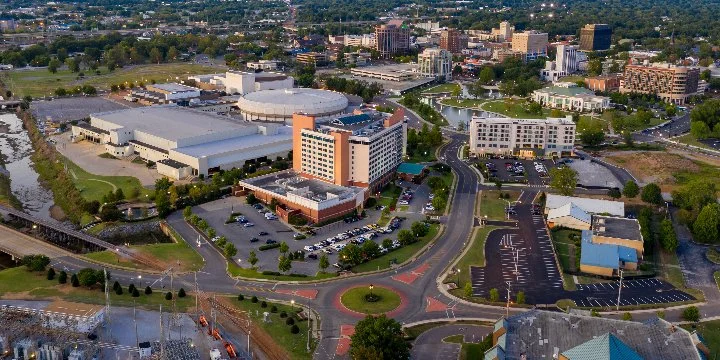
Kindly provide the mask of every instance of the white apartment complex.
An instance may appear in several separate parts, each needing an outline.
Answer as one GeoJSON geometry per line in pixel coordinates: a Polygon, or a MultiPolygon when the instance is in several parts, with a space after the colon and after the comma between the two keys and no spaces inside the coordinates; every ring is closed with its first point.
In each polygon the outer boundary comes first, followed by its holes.
{"type": "Polygon", "coordinates": [[[567,156],[572,154],[576,127],[570,115],[564,118],[531,119],[493,118],[473,117],[470,123],[470,152],[478,156],[495,155],[513,155],[527,158],[538,157],[567,156]]]}
{"type": "Polygon", "coordinates": [[[426,49],[418,56],[418,70],[421,75],[425,77],[432,77],[448,81],[452,80],[452,54],[447,50],[436,48],[426,49]]]}
{"type": "Polygon", "coordinates": [[[562,78],[578,71],[580,62],[586,60],[586,56],[582,53],[578,51],[578,47],[575,45],[557,45],[556,61],[547,61],[545,64],[545,68],[541,70],[541,78],[546,81],[555,82],[562,78]]]}

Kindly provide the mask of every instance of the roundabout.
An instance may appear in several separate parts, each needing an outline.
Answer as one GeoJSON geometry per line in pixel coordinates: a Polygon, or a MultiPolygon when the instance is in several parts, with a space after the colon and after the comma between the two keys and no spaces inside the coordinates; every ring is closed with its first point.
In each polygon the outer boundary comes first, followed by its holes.
{"type": "Polygon", "coordinates": [[[368,286],[359,286],[351,288],[342,293],[340,297],[341,304],[347,309],[354,312],[373,315],[387,313],[396,309],[402,304],[402,298],[398,293],[388,288],[370,285],[368,286]]]}

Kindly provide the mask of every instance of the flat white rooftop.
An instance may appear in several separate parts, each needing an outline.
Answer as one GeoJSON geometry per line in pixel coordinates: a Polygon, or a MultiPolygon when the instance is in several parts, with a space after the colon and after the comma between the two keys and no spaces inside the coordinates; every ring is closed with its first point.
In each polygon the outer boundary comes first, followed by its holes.
{"type": "Polygon", "coordinates": [[[191,91],[199,91],[200,89],[182,84],[176,83],[162,83],[164,84],[159,84],[147,85],[150,87],[160,90],[166,91],[170,93],[175,93],[191,91]]]}
{"type": "Polygon", "coordinates": [[[156,106],[142,107],[91,114],[91,117],[106,121],[121,127],[138,130],[161,138],[173,141],[203,135],[218,133],[224,133],[230,130],[243,129],[251,125],[243,125],[229,121],[220,116],[209,113],[193,110],[175,105],[158,105],[156,106]]]}
{"type": "MultiPolygon", "coordinates": [[[[288,141],[292,139],[292,128],[287,126],[283,126],[278,129],[278,133],[274,135],[264,135],[260,134],[250,135],[205,143],[196,145],[181,147],[174,150],[180,153],[199,158],[210,156],[237,149],[249,149],[259,147],[269,147],[275,143],[286,142],[289,147],[290,143],[288,141]]],[[[262,149],[257,157],[262,157],[262,149]]]]}

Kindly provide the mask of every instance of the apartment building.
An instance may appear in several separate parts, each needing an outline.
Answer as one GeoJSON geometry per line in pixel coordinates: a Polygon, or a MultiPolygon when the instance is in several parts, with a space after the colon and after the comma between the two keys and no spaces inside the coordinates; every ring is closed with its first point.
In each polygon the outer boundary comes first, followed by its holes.
{"type": "Polygon", "coordinates": [[[452,54],[459,54],[463,49],[467,48],[468,44],[468,36],[456,29],[446,29],[441,32],[440,36],[439,47],[442,49],[446,50],[452,54]]]}
{"type": "Polygon", "coordinates": [[[548,37],[548,33],[542,33],[534,30],[522,32],[512,34],[512,43],[511,41],[512,51],[524,54],[527,61],[531,61],[543,56],[547,56],[548,37]]]}
{"type": "Polygon", "coordinates": [[[307,52],[305,53],[299,53],[296,57],[296,61],[303,64],[317,66],[325,66],[328,62],[328,58],[327,54],[318,52],[307,52]]]}
{"type": "Polygon", "coordinates": [[[393,55],[406,52],[409,48],[410,42],[410,30],[406,25],[396,24],[389,24],[379,25],[375,27],[376,50],[380,53],[380,56],[384,58],[389,58],[393,55]]]}
{"type": "Polygon", "coordinates": [[[614,75],[604,75],[593,77],[586,77],[584,81],[587,88],[593,91],[609,92],[618,90],[620,86],[620,80],[623,75],[612,74],[614,75]]]}
{"type": "Polygon", "coordinates": [[[448,81],[452,80],[452,55],[450,51],[443,49],[425,49],[422,53],[418,55],[418,70],[423,77],[432,77],[448,81]]]}
{"type": "Polygon", "coordinates": [[[393,172],[401,162],[405,149],[406,126],[402,111],[386,119],[379,113],[358,113],[337,118],[326,124],[317,125],[314,117],[298,114],[293,115],[293,129],[294,133],[293,146],[293,164],[296,171],[309,177],[342,186],[357,186],[365,188],[376,189],[386,184],[393,172]]]}
{"type": "Polygon", "coordinates": [[[611,43],[612,30],[608,24],[586,24],[580,31],[580,51],[596,51],[609,50],[611,43]]]}
{"type": "Polygon", "coordinates": [[[504,21],[499,24],[499,28],[493,28],[491,31],[491,36],[495,38],[496,41],[503,42],[508,42],[512,40],[514,31],[515,30],[514,26],[510,25],[510,22],[504,21]]]}
{"type": "Polygon", "coordinates": [[[564,118],[530,119],[496,118],[473,117],[470,123],[470,152],[478,156],[495,155],[512,155],[527,158],[537,157],[566,156],[572,155],[576,126],[570,115],[564,118]]]}
{"type": "Polygon", "coordinates": [[[658,64],[656,65],[626,65],[620,87],[620,93],[631,93],[654,94],[658,95],[663,101],[679,105],[683,105],[689,97],[697,92],[699,79],[700,70],[697,68],[675,66],[668,64],[658,64]]]}

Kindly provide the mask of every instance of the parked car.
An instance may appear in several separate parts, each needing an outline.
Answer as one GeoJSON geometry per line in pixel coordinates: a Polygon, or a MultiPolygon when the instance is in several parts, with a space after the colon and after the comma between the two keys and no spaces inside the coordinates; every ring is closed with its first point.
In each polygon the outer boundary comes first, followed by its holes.
{"type": "Polygon", "coordinates": [[[218,241],[220,238],[220,236],[216,236],[212,238],[211,241],[214,242],[218,241]]]}
{"type": "Polygon", "coordinates": [[[400,205],[409,205],[409,202],[405,200],[399,200],[398,203],[400,205]]]}
{"type": "Polygon", "coordinates": [[[267,239],[266,242],[266,244],[274,244],[278,242],[276,241],[271,239],[267,239]]]}
{"type": "Polygon", "coordinates": [[[264,231],[262,231],[258,233],[258,236],[264,236],[268,235],[268,233],[264,231]]]}
{"type": "Polygon", "coordinates": [[[250,240],[251,243],[257,242],[260,240],[256,237],[252,237],[250,240]]]}
{"type": "Polygon", "coordinates": [[[310,252],[316,250],[315,246],[309,245],[303,248],[305,251],[310,252]]]}
{"type": "Polygon", "coordinates": [[[255,225],[254,224],[250,222],[246,223],[243,225],[243,226],[247,228],[247,227],[251,227],[255,225]]]}
{"type": "Polygon", "coordinates": [[[314,253],[312,253],[308,255],[308,258],[316,260],[318,259],[318,255],[314,253]]]}

